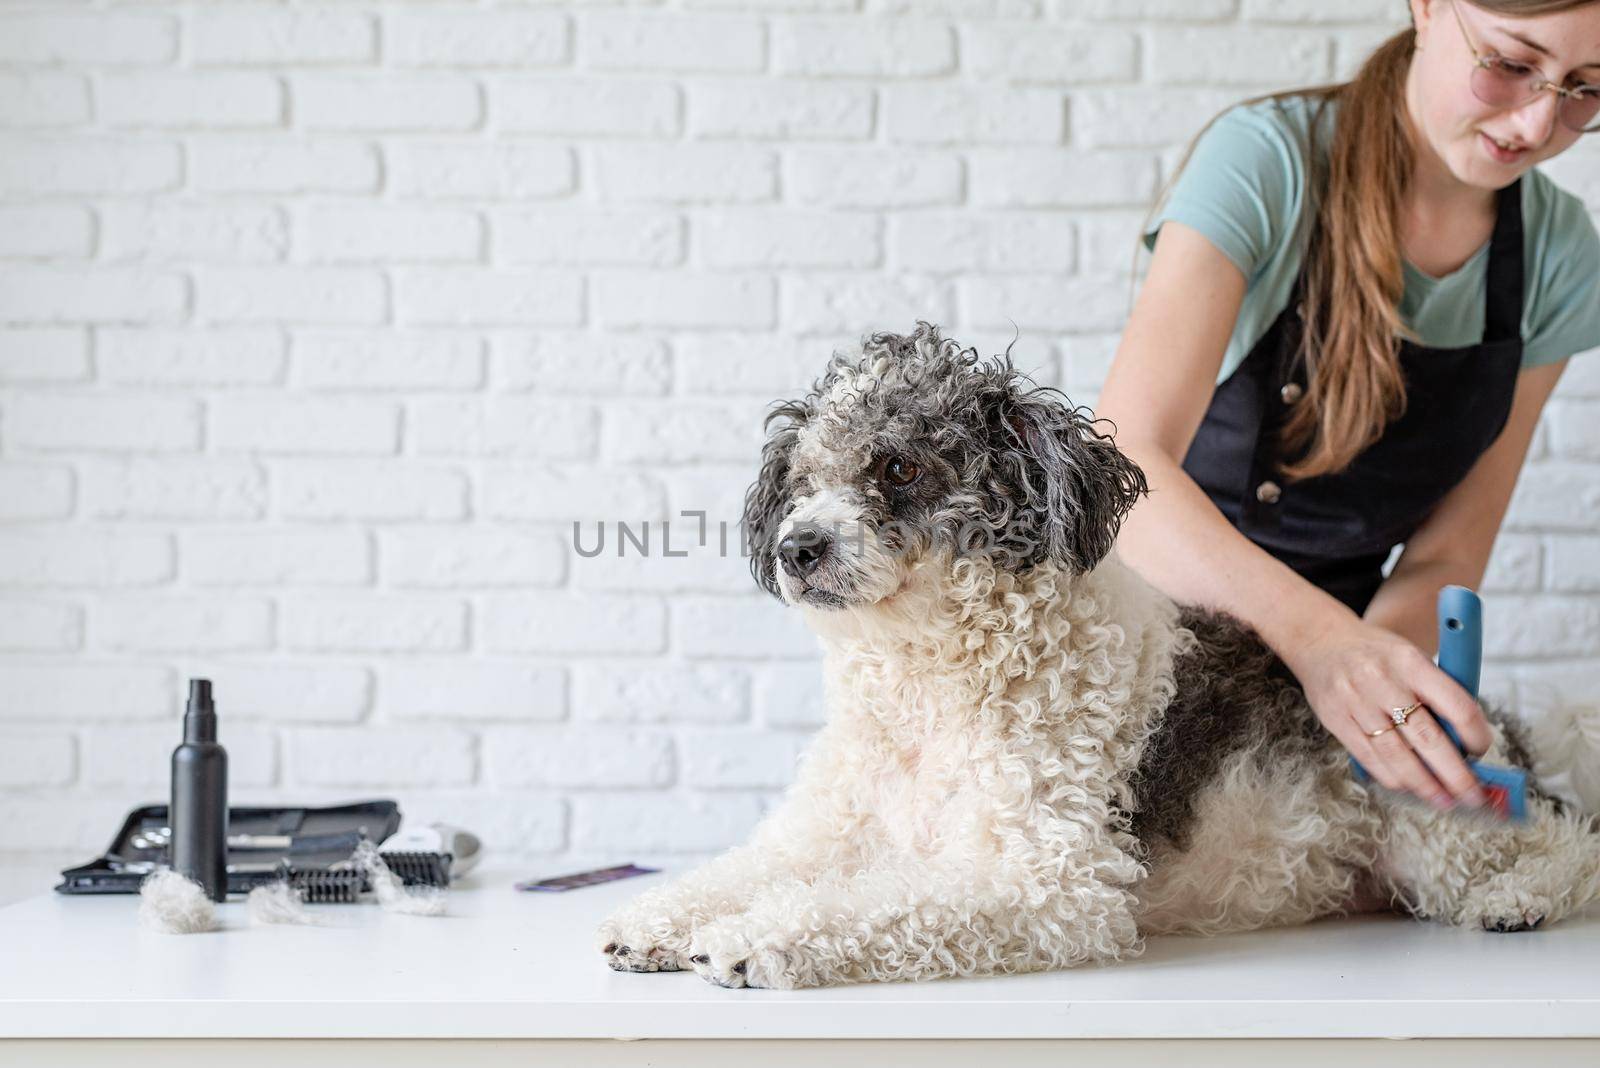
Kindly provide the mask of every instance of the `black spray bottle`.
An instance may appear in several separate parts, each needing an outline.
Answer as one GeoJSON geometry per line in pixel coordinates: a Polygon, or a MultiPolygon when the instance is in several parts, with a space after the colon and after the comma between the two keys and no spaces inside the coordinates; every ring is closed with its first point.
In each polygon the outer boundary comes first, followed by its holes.
{"type": "Polygon", "coordinates": [[[191,679],[187,706],[184,717],[184,741],[172,753],[169,819],[171,830],[171,865],[174,871],[197,882],[213,901],[222,902],[227,896],[227,760],[224,748],[216,742],[216,718],[209,679],[191,679]]]}

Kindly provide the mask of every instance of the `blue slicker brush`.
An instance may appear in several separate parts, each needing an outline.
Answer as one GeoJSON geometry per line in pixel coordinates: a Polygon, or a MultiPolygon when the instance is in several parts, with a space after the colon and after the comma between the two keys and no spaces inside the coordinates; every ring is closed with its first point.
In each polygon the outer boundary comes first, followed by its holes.
{"type": "MultiPolygon", "coordinates": [[[[1481,668],[1482,633],[1481,629],[1482,601],[1474,591],[1458,585],[1447,585],[1441,589],[1438,598],[1439,650],[1437,665],[1473,696],[1477,697],[1481,668]]],[[[1473,771],[1489,802],[1481,811],[1494,814],[1501,821],[1524,821],[1527,817],[1527,775],[1524,771],[1467,759],[1467,766],[1473,771]]],[[[1435,718],[1462,756],[1467,757],[1466,749],[1452,725],[1442,716],[1436,714],[1435,718]]],[[[1370,783],[1370,775],[1352,755],[1350,761],[1355,778],[1364,784],[1370,783]]]]}

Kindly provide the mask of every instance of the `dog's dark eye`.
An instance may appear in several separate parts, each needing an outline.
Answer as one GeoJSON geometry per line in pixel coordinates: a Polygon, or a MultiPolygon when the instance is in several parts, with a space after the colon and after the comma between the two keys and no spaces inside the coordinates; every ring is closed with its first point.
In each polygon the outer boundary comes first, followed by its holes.
{"type": "Polygon", "coordinates": [[[902,457],[892,456],[884,462],[882,478],[891,485],[897,487],[907,486],[916,481],[921,472],[915,463],[902,457]]]}

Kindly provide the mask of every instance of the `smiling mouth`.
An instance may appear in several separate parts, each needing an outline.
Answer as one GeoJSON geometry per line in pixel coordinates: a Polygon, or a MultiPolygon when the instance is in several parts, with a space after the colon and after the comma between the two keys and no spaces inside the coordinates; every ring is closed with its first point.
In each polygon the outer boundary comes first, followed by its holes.
{"type": "Polygon", "coordinates": [[[1480,130],[1481,135],[1489,142],[1497,153],[1508,158],[1515,158],[1520,157],[1529,151],[1528,146],[1514,147],[1493,137],[1480,130]]]}

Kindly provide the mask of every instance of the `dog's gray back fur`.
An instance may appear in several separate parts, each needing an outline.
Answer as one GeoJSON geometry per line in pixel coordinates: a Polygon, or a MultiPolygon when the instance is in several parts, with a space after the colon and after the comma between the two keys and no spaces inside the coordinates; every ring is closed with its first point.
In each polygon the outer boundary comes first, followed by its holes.
{"type": "Polygon", "coordinates": [[[1315,760],[1331,739],[1309,708],[1293,674],[1255,632],[1230,615],[1195,606],[1182,607],[1179,624],[1193,631],[1198,641],[1173,664],[1177,692],[1146,745],[1132,781],[1136,806],[1132,816],[1132,832],[1148,846],[1162,839],[1181,849],[1186,847],[1197,800],[1230,754],[1254,748],[1262,761],[1277,764],[1315,760]]]}
{"type": "MultiPolygon", "coordinates": [[[[1175,661],[1176,695],[1146,745],[1132,781],[1136,807],[1131,816],[1131,830],[1148,848],[1164,842],[1180,850],[1186,848],[1196,815],[1196,803],[1230,755],[1250,749],[1262,770],[1320,761],[1337,742],[1316,717],[1293,673],[1252,628],[1229,614],[1191,605],[1180,607],[1180,625],[1193,631],[1198,641],[1175,661]]],[[[1530,793],[1550,799],[1560,811],[1566,803],[1538,787],[1531,770],[1531,754],[1523,723],[1497,704],[1481,703],[1487,718],[1501,730],[1507,762],[1529,772],[1530,793]]]]}

